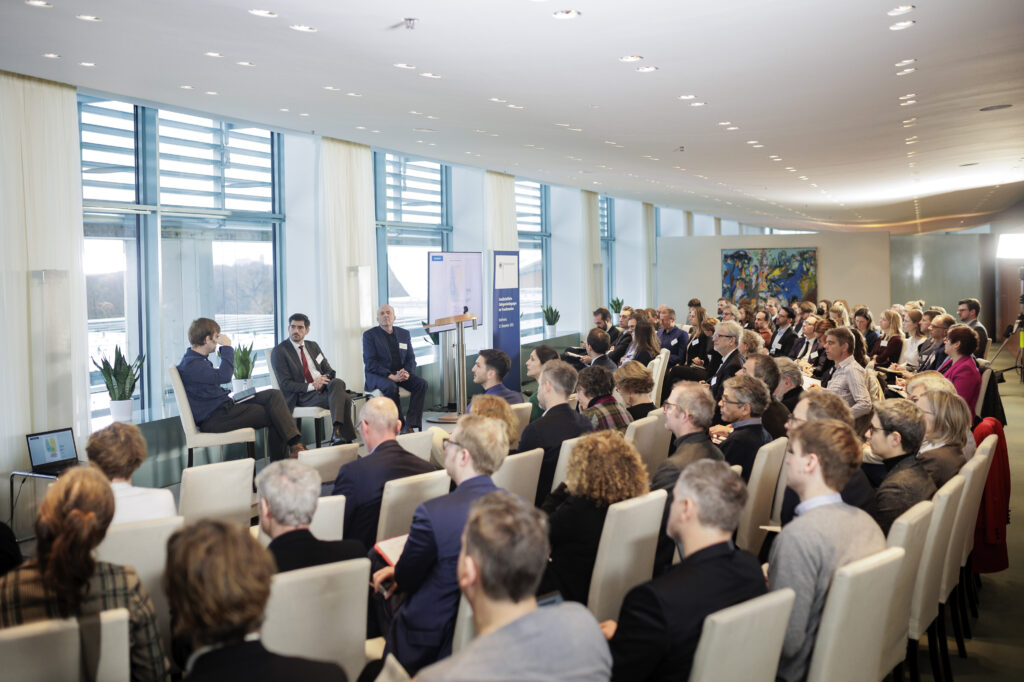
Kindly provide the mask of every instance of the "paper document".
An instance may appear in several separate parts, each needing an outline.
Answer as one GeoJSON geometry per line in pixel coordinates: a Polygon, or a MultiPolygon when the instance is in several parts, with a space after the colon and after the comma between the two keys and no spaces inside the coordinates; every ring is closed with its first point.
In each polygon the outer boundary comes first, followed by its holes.
{"type": "Polygon", "coordinates": [[[395,537],[383,540],[375,544],[374,548],[387,563],[391,566],[395,566],[400,558],[409,535],[408,533],[395,537]]]}

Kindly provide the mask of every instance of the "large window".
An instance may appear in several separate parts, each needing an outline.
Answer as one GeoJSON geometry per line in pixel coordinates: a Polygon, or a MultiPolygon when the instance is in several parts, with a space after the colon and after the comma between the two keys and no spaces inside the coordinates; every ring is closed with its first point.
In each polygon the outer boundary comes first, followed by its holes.
{"type": "Polygon", "coordinates": [[[423,159],[379,151],[374,153],[375,191],[378,257],[378,291],[381,304],[388,303],[395,308],[396,324],[410,331],[417,359],[427,359],[431,354],[431,340],[423,331],[421,323],[428,320],[427,292],[427,254],[433,251],[448,251],[452,229],[449,206],[450,168],[440,163],[423,159]]]}
{"type": "MultiPolygon", "coordinates": [[[[89,356],[112,358],[116,346],[131,359],[142,352],[147,358],[135,397],[145,419],[172,415],[174,402],[165,368],[178,363],[187,346],[187,327],[193,319],[202,316],[215,318],[236,346],[251,343],[258,352],[255,375],[266,381],[267,354],[276,342],[278,290],[276,237],[283,218],[276,210],[280,190],[276,159],[280,153],[280,138],[270,131],[224,121],[79,94],[85,238],[84,267],[86,278],[89,356]]],[[[90,364],[91,414],[98,421],[108,417],[109,400],[101,374],[90,364]]]]}
{"type": "Polygon", "coordinates": [[[610,302],[615,296],[614,282],[615,278],[615,233],[614,210],[614,199],[602,195],[599,199],[600,230],[601,244],[601,252],[604,274],[604,288],[605,302],[610,302]]]}
{"type": "Polygon", "coordinates": [[[542,307],[549,304],[550,278],[550,234],[548,216],[548,189],[546,185],[524,180],[515,180],[515,204],[520,257],[520,286],[521,338],[524,343],[543,338],[544,324],[542,307]]]}

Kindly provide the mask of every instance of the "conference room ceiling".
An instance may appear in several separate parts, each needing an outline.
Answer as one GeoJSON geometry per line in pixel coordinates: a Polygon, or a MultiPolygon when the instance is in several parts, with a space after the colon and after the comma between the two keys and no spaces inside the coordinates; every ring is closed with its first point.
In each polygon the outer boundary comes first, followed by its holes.
{"type": "Polygon", "coordinates": [[[543,181],[773,227],[912,232],[962,228],[982,224],[1024,196],[1024,3],[1017,0],[916,0],[912,10],[890,17],[898,0],[635,0],[458,0],[350,2],[307,0],[9,0],[0,7],[0,69],[67,83],[89,90],[346,140],[543,181]],[[278,16],[258,16],[249,10],[266,10],[278,16]]]}

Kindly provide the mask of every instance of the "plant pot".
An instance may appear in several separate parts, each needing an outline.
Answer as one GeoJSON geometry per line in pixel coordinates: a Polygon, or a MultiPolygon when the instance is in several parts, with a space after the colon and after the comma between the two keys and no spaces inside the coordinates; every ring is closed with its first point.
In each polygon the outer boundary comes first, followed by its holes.
{"type": "Polygon", "coordinates": [[[557,336],[557,324],[551,325],[545,323],[545,338],[552,338],[557,336]]]}
{"type": "Polygon", "coordinates": [[[245,389],[254,387],[254,379],[251,378],[247,379],[242,379],[232,378],[232,386],[233,392],[237,392],[245,389]]]}
{"type": "Polygon", "coordinates": [[[113,421],[120,422],[131,422],[133,407],[133,400],[110,400],[110,411],[113,421]]]}

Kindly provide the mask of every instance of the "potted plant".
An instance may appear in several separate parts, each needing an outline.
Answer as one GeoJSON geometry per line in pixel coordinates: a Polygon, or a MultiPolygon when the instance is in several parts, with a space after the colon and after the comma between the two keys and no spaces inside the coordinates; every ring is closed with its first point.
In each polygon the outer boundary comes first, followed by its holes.
{"type": "Polygon", "coordinates": [[[126,422],[131,420],[133,402],[132,397],[137,382],[141,374],[141,369],[145,359],[144,355],[140,354],[133,363],[129,363],[119,347],[115,346],[113,366],[104,356],[100,365],[94,358],[93,363],[102,374],[111,400],[110,405],[111,416],[116,421],[126,422]]]}
{"type": "Polygon", "coordinates": [[[239,344],[234,353],[234,377],[232,380],[232,387],[234,392],[249,388],[254,387],[254,380],[251,378],[257,353],[253,349],[254,343],[251,343],[247,346],[239,344]]]}
{"type": "Polygon", "coordinates": [[[619,298],[612,298],[609,303],[609,307],[614,315],[619,315],[624,304],[623,299],[619,298]]]}
{"type": "Polygon", "coordinates": [[[548,336],[552,337],[556,335],[556,325],[560,318],[560,312],[552,306],[543,306],[542,311],[545,323],[548,328],[548,336]]]}

